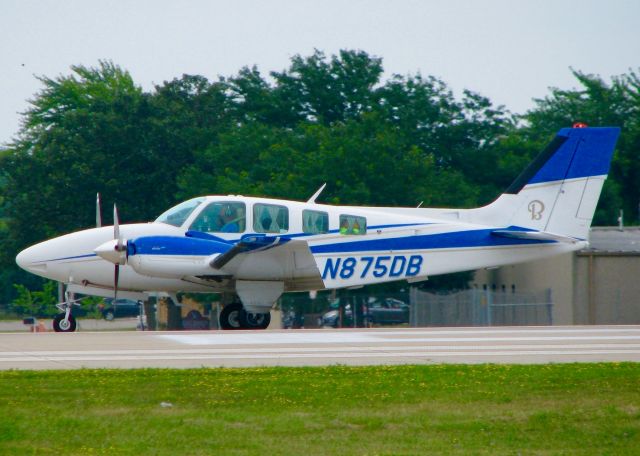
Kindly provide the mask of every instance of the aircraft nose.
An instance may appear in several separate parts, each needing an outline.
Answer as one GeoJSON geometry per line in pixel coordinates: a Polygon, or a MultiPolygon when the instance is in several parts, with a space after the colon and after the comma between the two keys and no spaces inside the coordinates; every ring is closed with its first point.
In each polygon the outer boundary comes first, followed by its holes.
{"type": "Polygon", "coordinates": [[[28,248],[21,251],[16,257],[16,262],[18,266],[27,271],[32,272],[41,271],[46,269],[46,264],[42,262],[42,258],[38,258],[38,246],[33,246],[28,248]]]}
{"type": "Polygon", "coordinates": [[[28,259],[28,255],[25,250],[22,250],[16,257],[16,262],[19,267],[23,269],[27,269],[28,259]]]}

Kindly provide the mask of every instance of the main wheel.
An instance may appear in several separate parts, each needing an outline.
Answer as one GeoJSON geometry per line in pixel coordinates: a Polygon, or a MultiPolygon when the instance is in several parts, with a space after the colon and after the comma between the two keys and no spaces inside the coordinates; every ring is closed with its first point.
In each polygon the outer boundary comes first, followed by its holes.
{"type": "Polygon", "coordinates": [[[266,329],[269,325],[271,318],[270,312],[264,313],[252,313],[245,311],[243,308],[240,314],[240,323],[243,329],[266,329]]]}
{"type": "Polygon", "coordinates": [[[74,332],[77,327],[76,319],[70,314],[68,320],[65,320],[65,313],[58,313],[54,318],[53,323],[53,327],[55,332],[74,332]]]}
{"type": "Polygon", "coordinates": [[[238,303],[233,303],[225,305],[220,313],[219,320],[220,327],[227,330],[236,329],[243,329],[240,321],[240,315],[243,311],[242,304],[238,303]]]}

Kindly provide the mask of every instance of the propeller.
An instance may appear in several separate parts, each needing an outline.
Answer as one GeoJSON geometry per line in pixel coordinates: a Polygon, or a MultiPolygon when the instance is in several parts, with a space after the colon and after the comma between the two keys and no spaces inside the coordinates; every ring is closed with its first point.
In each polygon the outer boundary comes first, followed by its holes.
{"type": "Polygon", "coordinates": [[[113,214],[114,224],[114,239],[116,239],[115,251],[118,253],[118,260],[115,264],[114,275],[114,302],[117,298],[117,295],[119,279],[119,273],[120,265],[125,264],[126,260],[126,248],[120,235],[119,223],[119,219],[116,205],[114,202],[114,210],[113,214]]]}
{"type": "Polygon", "coordinates": [[[100,257],[110,262],[114,263],[114,300],[117,296],[120,272],[120,266],[126,264],[127,256],[127,246],[120,234],[119,220],[117,207],[114,203],[114,210],[113,214],[114,218],[114,238],[97,247],[94,251],[100,257]]]}

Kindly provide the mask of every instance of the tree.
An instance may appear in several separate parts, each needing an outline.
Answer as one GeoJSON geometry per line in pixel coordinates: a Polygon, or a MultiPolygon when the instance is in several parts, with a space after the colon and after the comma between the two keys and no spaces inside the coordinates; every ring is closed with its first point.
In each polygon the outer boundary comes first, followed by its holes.
{"type": "Polygon", "coordinates": [[[311,56],[304,58],[299,55],[292,57],[290,69],[280,72],[272,72],[271,75],[276,81],[275,95],[281,100],[285,100],[292,111],[298,114],[302,120],[319,122],[325,125],[331,125],[338,122],[359,118],[362,114],[371,110],[375,102],[374,87],[379,82],[383,72],[382,59],[369,56],[366,52],[342,50],[328,60],[323,52],[316,50],[311,56]]]}
{"type": "Polygon", "coordinates": [[[594,224],[611,225],[616,223],[619,209],[624,209],[626,221],[640,220],[638,212],[640,201],[640,163],[637,159],[637,152],[640,148],[640,80],[636,73],[614,77],[609,85],[598,76],[585,74],[576,70],[572,71],[582,88],[565,90],[552,87],[550,96],[536,100],[536,106],[522,117],[526,124],[514,134],[522,137],[522,142],[529,147],[535,143],[540,150],[555,132],[578,121],[593,126],[618,126],[623,129],[617,145],[608,180],[607,180],[595,215],[594,224]]]}
{"type": "MultiPolygon", "coordinates": [[[[155,103],[134,84],[129,74],[110,62],[101,62],[97,68],[72,66],[73,75],[54,78],[39,77],[44,87],[31,102],[32,107],[26,114],[21,134],[1,158],[1,178],[4,182],[2,193],[6,203],[3,208],[8,221],[8,252],[15,252],[27,245],[67,232],[93,226],[95,194],[100,192],[105,203],[117,202],[123,221],[152,219],[174,202],[176,168],[190,160],[191,151],[185,152],[185,148],[206,141],[195,139],[182,148],[168,146],[172,135],[179,127],[170,128],[157,119],[169,117],[168,123],[197,124],[194,120],[184,119],[183,113],[167,116],[168,94],[169,88],[160,91],[155,103]],[[170,133],[162,137],[159,131],[170,133]]],[[[4,265],[13,264],[12,255],[5,255],[4,265]]]]}

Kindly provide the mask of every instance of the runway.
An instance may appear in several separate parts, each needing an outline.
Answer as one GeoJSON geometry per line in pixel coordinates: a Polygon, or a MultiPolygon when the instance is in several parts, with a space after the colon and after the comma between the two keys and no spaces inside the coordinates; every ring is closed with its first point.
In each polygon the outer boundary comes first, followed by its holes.
{"type": "Polygon", "coordinates": [[[149,367],[183,368],[206,367],[293,366],[464,363],[543,363],[640,361],[640,326],[584,326],[580,327],[510,327],[368,329],[255,331],[143,332],[7,333],[0,334],[0,370],[16,369],[140,368],[149,367]]]}

